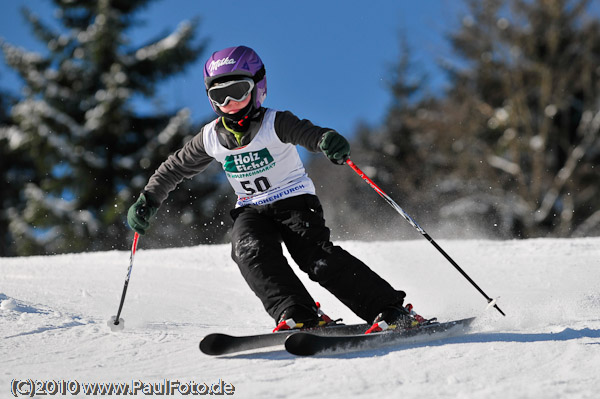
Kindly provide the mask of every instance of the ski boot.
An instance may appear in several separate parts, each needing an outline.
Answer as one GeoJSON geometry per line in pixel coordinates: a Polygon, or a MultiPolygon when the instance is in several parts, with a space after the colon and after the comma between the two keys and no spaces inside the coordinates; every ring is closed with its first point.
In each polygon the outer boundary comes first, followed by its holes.
{"type": "Polygon", "coordinates": [[[401,305],[393,305],[386,308],[374,319],[372,326],[364,333],[367,334],[384,331],[390,329],[405,329],[418,327],[422,325],[434,322],[437,319],[426,319],[415,312],[414,313],[412,304],[407,304],[405,307],[401,305]]]}
{"type": "Polygon", "coordinates": [[[293,329],[302,329],[323,327],[337,323],[321,311],[319,302],[316,302],[316,307],[309,308],[303,305],[293,305],[284,311],[279,318],[278,323],[273,332],[283,331],[293,329]]]}

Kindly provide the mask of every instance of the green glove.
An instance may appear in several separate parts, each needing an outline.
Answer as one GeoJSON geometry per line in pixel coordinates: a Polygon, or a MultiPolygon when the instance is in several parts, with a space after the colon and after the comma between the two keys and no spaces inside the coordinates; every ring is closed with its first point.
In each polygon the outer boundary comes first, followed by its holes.
{"type": "Polygon", "coordinates": [[[136,202],[128,209],[127,220],[131,229],[142,235],[144,235],[146,231],[149,227],[151,218],[157,213],[159,207],[150,201],[146,194],[142,193],[136,202]]]}
{"type": "Polygon", "coordinates": [[[343,136],[338,133],[334,131],[328,131],[323,135],[319,144],[320,148],[327,157],[334,163],[340,165],[344,164],[346,159],[350,154],[350,146],[347,140],[343,136]]]}

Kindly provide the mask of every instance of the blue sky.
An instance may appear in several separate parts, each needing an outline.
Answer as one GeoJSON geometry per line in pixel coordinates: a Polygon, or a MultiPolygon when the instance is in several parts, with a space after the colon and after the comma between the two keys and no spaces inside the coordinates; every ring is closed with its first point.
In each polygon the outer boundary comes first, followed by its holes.
{"type": "MultiPolygon", "coordinates": [[[[384,83],[399,53],[400,34],[405,37],[413,53],[416,71],[427,73],[432,89],[439,90],[444,84],[444,75],[435,63],[441,57],[448,57],[449,53],[444,34],[457,25],[460,18],[458,1],[444,0],[405,1],[399,0],[376,0],[369,2],[354,0],[325,1],[321,0],[285,1],[267,0],[251,2],[232,1],[157,0],[138,16],[147,24],[128,32],[133,43],[143,43],[159,34],[171,32],[180,22],[198,16],[201,20],[197,37],[208,40],[208,48],[199,61],[182,74],[162,84],[160,90],[160,101],[166,109],[189,108],[195,121],[206,120],[214,115],[208,103],[203,86],[202,65],[211,52],[240,43],[255,48],[267,66],[268,94],[264,106],[291,111],[300,117],[310,119],[316,124],[333,128],[349,136],[359,120],[377,126],[391,101],[384,83]]],[[[46,49],[33,36],[18,10],[23,6],[30,8],[46,22],[56,25],[50,0],[12,0],[2,2],[0,20],[0,37],[12,44],[43,53],[46,49]]],[[[22,85],[2,61],[0,67],[0,87],[15,91],[22,85]]],[[[139,108],[150,113],[155,105],[147,104],[139,108]]]]}

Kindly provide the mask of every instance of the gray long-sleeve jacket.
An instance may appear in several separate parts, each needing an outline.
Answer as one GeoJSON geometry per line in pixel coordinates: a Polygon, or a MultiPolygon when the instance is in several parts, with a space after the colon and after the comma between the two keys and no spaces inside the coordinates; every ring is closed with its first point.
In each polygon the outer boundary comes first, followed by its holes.
{"type": "MultiPolygon", "coordinates": [[[[214,159],[206,153],[203,141],[203,128],[194,138],[185,144],[182,148],[171,155],[160,166],[151,177],[144,190],[148,198],[157,205],[161,204],[183,179],[192,177],[205,170],[214,159]]],[[[320,152],[319,143],[324,133],[333,130],[316,126],[308,120],[299,118],[289,111],[278,111],[275,118],[274,125],[277,136],[283,142],[302,146],[312,152],[320,152]]],[[[262,107],[251,121],[247,132],[242,138],[241,143],[237,143],[235,136],[224,127],[221,118],[216,125],[216,129],[220,143],[228,149],[234,149],[249,144],[259,131],[266,109],[262,107]]]]}

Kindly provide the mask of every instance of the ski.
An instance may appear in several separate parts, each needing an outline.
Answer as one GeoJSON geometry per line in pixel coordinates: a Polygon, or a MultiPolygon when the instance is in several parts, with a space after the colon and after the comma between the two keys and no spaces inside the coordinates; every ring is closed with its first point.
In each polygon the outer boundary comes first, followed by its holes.
{"type": "Polygon", "coordinates": [[[326,335],[361,334],[370,326],[367,324],[352,324],[348,325],[342,324],[336,324],[334,325],[301,330],[295,329],[271,333],[240,336],[236,336],[220,333],[213,333],[208,335],[202,339],[199,345],[200,350],[205,354],[214,356],[218,355],[229,354],[243,351],[268,347],[272,346],[283,345],[287,337],[300,331],[309,332],[316,335],[326,335]]]}
{"type": "Polygon", "coordinates": [[[325,353],[331,353],[375,349],[394,344],[423,341],[441,338],[465,331],[475,318],[464,319],[445,322],[437,322],[423,325],[419,327],[368,334],[332,335],[325,336],[314,334],[310,332],[297,332],[288,336],[285,342],[285,348],[289,353],[300,356],[308,356],[325,353]]]}

